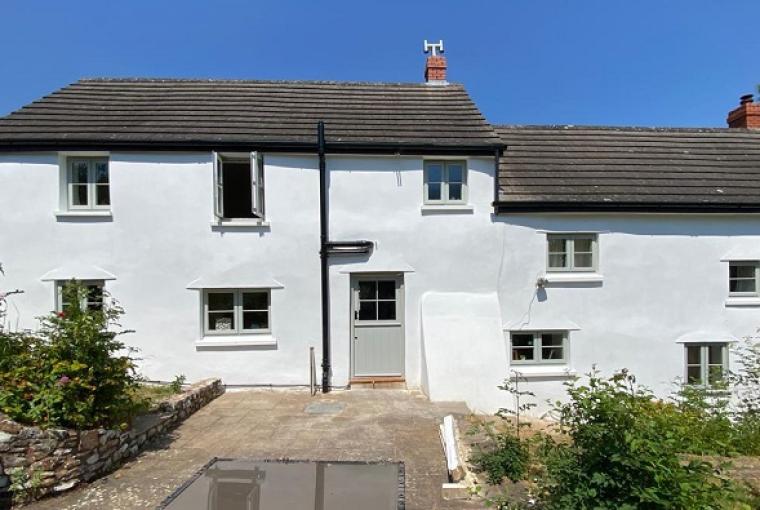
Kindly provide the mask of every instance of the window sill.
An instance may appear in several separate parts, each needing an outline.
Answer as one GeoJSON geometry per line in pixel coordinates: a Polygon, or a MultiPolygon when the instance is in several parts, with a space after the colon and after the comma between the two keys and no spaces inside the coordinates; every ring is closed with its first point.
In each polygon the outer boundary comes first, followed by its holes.
{"type": "Polygon", "coordinates": [[[85,218],[89,217],[98,218],[111,218],[112,214],[111,210],[59,210],[54,213],[57,218],[85,218]]]}
{"type": "Polygon", "coordinates": [[[603,282],[603,275],[595,272],[555,272],[557,273],[548,272],[542,277],[549,283],[596,283],[603,282]]]}
{"type": "Polygon", "coordinates": [[[468,214],[474,212],[474,206],[467,204],[425,204],[421,206],[421,211],[423,214],[428,213],[437,213],[468,214]]]}
{"type": "Polygon", "coordinates": [[[261,228],[265,229],[270,227],[270,223],[264,220],[252,219],[235,219],[233,220],[222,220],[212,221],[211,224],[212,228],[261,228]]]}
{"type": "Polygon", "coordinates": [[[221,348],[229,347],[233,348],[238,347],[277,347],[277,342],[276,338],[268,334],[262,334],[258,335],[231,335],[205,336],[195,342],[196,349],[212,348],[223,347],[221,348]]]}
{"type": "Polygon", "coordinates": [[[521,379],[566,379],[577,377],[577,372],[566,367],[566,365],[559,364],[555,366],[529,365],[516,365],[512,364],[510,371],[510,380],[521,379]]]}
{"type": "Polygon", "coordinates": [[[756,307],[760,306],[760,297],[743,297],[736,296],[732,297],[728,297],[725,302],[725,307],[756,307]]]}

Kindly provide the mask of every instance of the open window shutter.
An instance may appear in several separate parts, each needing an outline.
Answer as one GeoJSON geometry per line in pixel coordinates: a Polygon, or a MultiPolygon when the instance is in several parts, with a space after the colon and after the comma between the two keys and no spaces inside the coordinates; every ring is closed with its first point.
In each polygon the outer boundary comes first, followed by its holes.
{"type": "Polygon", "coordinates": [[[263,154],[256,152],[251,152],[251,180],[252,187],[251,191],[252,205],[252,211],[254,215],[260,218],[264,219],[264,167],[263,154]]]}
{"type": "Polygon", "coordinates": [[[223,216],[223,165],[217,153],[213,151],[212,156],[213,156],[214,178],[214,214],[220,220],[223,216]]]}

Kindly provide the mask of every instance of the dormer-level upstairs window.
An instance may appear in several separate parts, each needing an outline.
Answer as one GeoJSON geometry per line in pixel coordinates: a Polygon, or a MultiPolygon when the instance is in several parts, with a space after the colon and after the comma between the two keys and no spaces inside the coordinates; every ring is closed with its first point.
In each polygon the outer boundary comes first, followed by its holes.
{"type": "Polygon", "coordinates": [[[467,166],[464,160],[430,160],[425,162],[424,171],[424,204],[444,205],[453,204],[461,205],[467,203],[467,166]]]}
{"type": "Polygon", "coordinates": [[[66,191],[68,210],[101,210],[110,208],[110,189],[109,166],[108,158],[94,157],[70,157],[67,161],[67,170],[66,174],[67,182],[66,191]]]}
{"type": "Polygon", "coordinates": [[[263,155],[256,152],[250,153],[222,153],[214,154],[214,174],[215,178],[214,189],[215,215],[218,220],[256,219],[263,220],[265,215],[264,202],[264,168],[263,155]]]}

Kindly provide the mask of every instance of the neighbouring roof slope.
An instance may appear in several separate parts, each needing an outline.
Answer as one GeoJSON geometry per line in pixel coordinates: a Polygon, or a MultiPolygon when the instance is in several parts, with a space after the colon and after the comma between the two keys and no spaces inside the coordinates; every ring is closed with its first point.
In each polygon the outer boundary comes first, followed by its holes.
{"type": "Polygon", "coordinates": [[[500,212],[521,211],[670,210],[760,210],[760,132],[746,129],[716,129],[550,126],[495,126],[507,146],[499,166],[499,189],[497,207],[500,212]]]}
{"type": "Polygon", "coordinates": [[[292,147],[316,145],[316,121],[324,120],[327,145],[353,147],[495,147],[501,145],[501,140],[484,118],[461,84],[434,86],[423,84],[294,81],[155,79],[83,79],[40,99],[0,119],[0,148],[72,144],[100,145],[183,146],[256,145],[292,147]]]}

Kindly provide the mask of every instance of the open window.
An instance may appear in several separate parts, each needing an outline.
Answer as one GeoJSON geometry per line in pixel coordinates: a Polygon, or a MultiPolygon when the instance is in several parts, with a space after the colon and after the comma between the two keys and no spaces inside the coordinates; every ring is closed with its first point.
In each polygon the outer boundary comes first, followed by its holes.
{"type": "Polygon", "coordinates": [[[214,153],[214,207],[215,215],[218,220],[251,219],[263,220],[265,216],[264,201],[264,167],[263,154],[256,152],[249,153],[214,153]]]}

